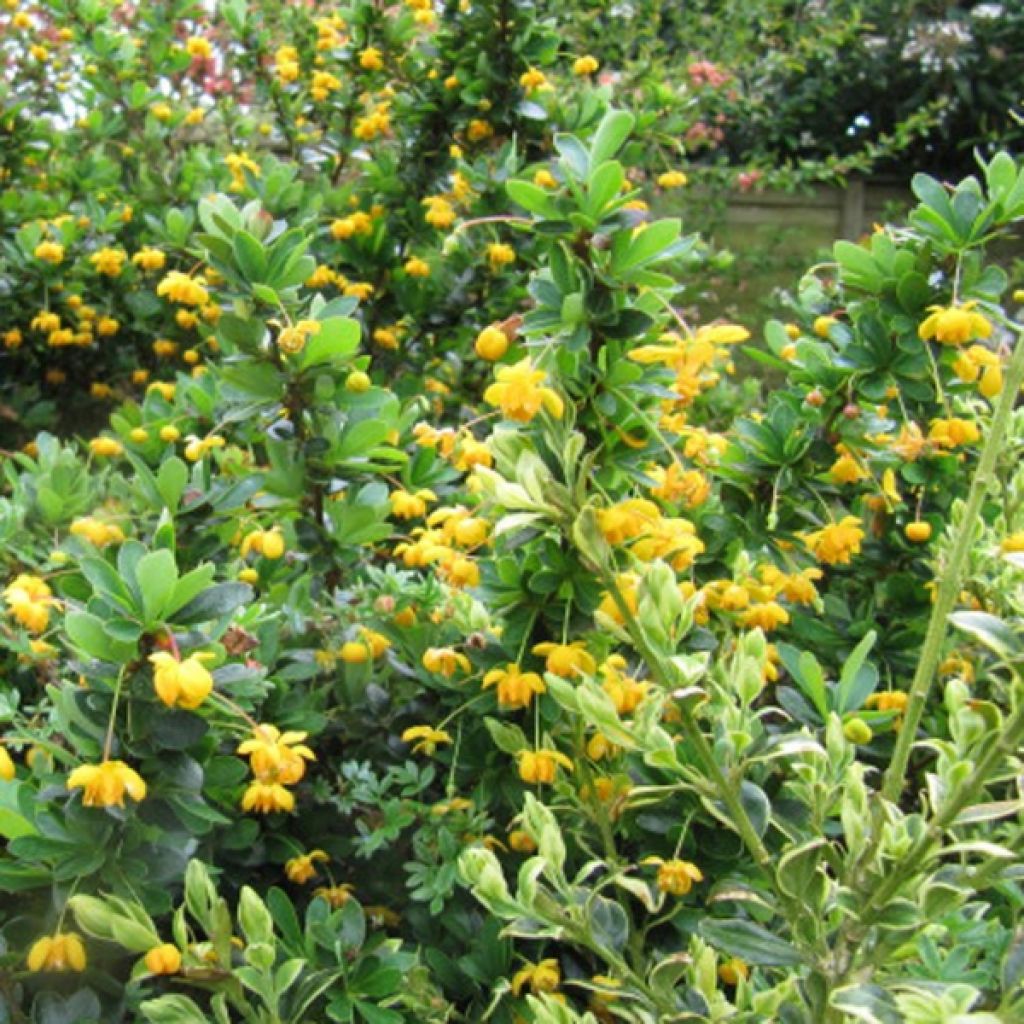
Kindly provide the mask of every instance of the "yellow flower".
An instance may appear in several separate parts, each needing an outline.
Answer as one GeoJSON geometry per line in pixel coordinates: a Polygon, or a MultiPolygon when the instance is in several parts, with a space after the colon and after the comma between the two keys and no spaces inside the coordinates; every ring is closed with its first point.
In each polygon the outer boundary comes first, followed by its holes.
{"type": "Polygon", "coordinates": [[[49,622],[49,609],[58,604],[47,584],[41,578],[28,574],[20,574],[4,589],[4,597],[11,615],[23,626],[31,632],[40,633],[45,630],[49,622]]]}
{"type": "Polygon", "coordinates": [[[436,751],[438,745],[444,743],[452,743],[452,738],[447,731],[426,725],[411,726],[404,730],[401,736],[402,741],[406,743],[416,741],[411,748],[414,753],[421,753],[427,756],[432,756],[436,751]]]}
{"type": "Polygon", "coordinates": [[[449,647],[441,648],[428,648],[422,656],[422,665],[429,671],[443,675],[447,678],[451,678],[457,671],[467,672],[471,671],[471,663],[465,655],[449,647]]]}
{"type": "Polygon", "coordinates": [[[507,663],[504,669],[496,668],[489,671],[484,677],[482,687],[486,689],[493,685],[497,685],[497,699],[500,707],[515,710],[529,708],[533,695],[546,692],[546,686],[538,674],[530,672],[523,673],[517,664],[507,663]]]}
{"type": "Polygon", "coordinates": [[[170,943],[165,943],[150,949],[145,955],[144,960],[145,967],[151,974],[160,975],[171,975],[179,972],[182,962],[182,956],[178,948],[170,943]]]}
{"type": "Polygon", "coordinates": [[[508,832],[508,845],[513,851],[521,853],[533,853],[537,848],[537,844],[528,833],[520,829],[516,829],[508,832]]]}
{"type": "Polygon", "coordinates": [[[904,532],[908,540],[914,543],[924,543],[928,541],[932,534],[932,528],[931,524],[925,521],[914,521],[907,524],[904,532]]]}
{"type": "Polygon", "coordinates": [[[483,398],[490,405],[500,407],[506,418],[519,422],[530,422],[543,407],[555,418],[561,418],[564,410],[564,403],[558,393],[543,384],[546,379],[546,372],[534,368],[528,357],[513,365],[499,367],[496,372],[496,382],[488,387],[483,398]]]}
{"type": "Polygon", "coordinates": [[[529,784],[553,784],[559,765],[569,771],[573,770],[572,762],[567,756],[558,751],[549,749],[539,749],[534,751],[530,750],[523,750],[518,753],[518,767],[520,779],[529,784]]]}
{"type": "Polygon", "coordinates": [[[96,765],[82,765],[72,771],[65,784],[68,790],[79,788],[83,789],[83,805],[89,807],[124,806],[124,797],[126,793],[135,801],[141,801],[146,796],[147,788],[145,781],[131,768],[125,762],[118,760],[108,760],[96,765]]]}
{"type": "Polygon", "coordinates": [[[425,215],[426,222],[433,227],[446,230],[454,222],[456,214],[454,208],[443,196],[428,197],[422,201],[427,208],[425,215]]]}
{"type": "Polygon", "coordinates": [[[509,343],[508,337],[505,332],[498,327],[492,325],[485,328],[478,334],[474,344],[474,349],[479,357],[488,361],[496,361],[502,357],[508,349],[509,343]]]}
{"type": "Polygon", "coordinates": [[[736,957],[732,957],[719,965],[717,973],[719,978],[723,984],[734,987],[738,984],[740,979],[746,979],[749,975],[749,967],[744,961],[736,957]]]}
{"type": "Polygon", "coordinates": [[[498,273],[503,267],[512,263],[516,260],[515,251],[510,245],[503,243],[492,243],[487,246],[486,254],[489,266],[492,273],[498,273]]]}
{"type": "Polygon", "coordinates": [[[934,340],[943,344],[960,345],[976,338],[988,338],[992,332],[992,325],[985,316],[972,310],[978,304],[973,300],[958,306],[943,307],[938,305],[929,307],[930,314],[919,326],[918,333],[921,340],[934,340]]]}
{"type": "Polygon", "coordinates": [[[243,540],[240,549],[240,555],[244,558],[252,551],[270,560],[276,560],[281,558],[285,551],[285,541],[280,529],[276,527],[270,530],[255,530],[247,534],[243,540]]]}
{"type": "Polygon", "coordinates": [[[300,731],[288,731],[281,733],[274,725],[265,724],[255,727],[251,738],[242,742],[237,749],[237,753],[249,756],[251,769],[257,780],[292,785],[300,781],[305,773],[305,762],[317,759],[311,749],[303,743],[308,734],[300,731]]]}
{"type": "Polygon", "coordinates": [[[573,678],[580,674],[592,675],[596,669],[595,659],[586,651],[585,641],[574,641],[568,644],[560,644],[552,642],[545,642],[535,645],[532,649],[533,653],[546,658],[546,671],[563,678],[573,678]]]}
{"type": "Polygon", "coordinates": [[[759,628],[766,632],[770,632],[782,625],[788,624],[790,620],[789,613],[773,600],[764,602],[756,602],[743,612],[740,619],[741,625],[746,629],[759,628]]]}
{"type": "Polygon", "coordinates": [[[864,532],[861,520],[855,516],[846,516],[838,523],[829,524],[819,530],[804,537],[804,542],[819,561],[832,565],[849,564],[852,556],[860,553],[864,532]]]}
{"type": "Polygon", "coordinates": [[[381,51],[373,46],[365,49],[360,53],[359,60],[360,67],[368,71],[376,72],[383,69],[383,61],[381,51]]]}
{"type": "Polygon", "coordinates": [[[118,277],[122,271],[127,254],[121,250],[105,247],[90,255],[89,261],[99,274],[110,277],[118,277]]]}
{"type": "Polygon", "coordinates": [[[349,882],[329,887],[320,887],[314,890],[314,896],[324,899],[333,909],[338,909],[346,904],[351,897],[354,887],[349,882]]]}
{"type": "Polygon", "coordinates": [[[297,856],[288,860],[285,865],[285,872],[288,879],[295,884],[303,884],[317,875],[316,862],[327,862],[330,858],[324,850],[316,849],[307,854],[297,856]]]}
{"type": "Polygon", "coordinates": [[[209,303],[209,293],[201,283],[185,274],[177,271],[172,271],[164,277],[158,285],[156,290],[158,296],[169,298],[172,302],[192,306],[201,306],[209,303]]]}
{"type": "Polygon", "coordinates": [[[431,273],[431,268],[429,263],[422,259],[417,257],[411,257],[404,265],[404,271],[409,277],[424,278],[429,277],[431,273]]]}
{"type": "Polygon", "coordinates": [[[290,812],[294,809],[295,801],[294,795],[278,782],[267,783],[257,780],[250,783],[243,795],[241,808],[245,811],[254,811],[265,814],[273,813],[278,811],[290,812]]]}
{"type": "Polygon", "coordinates": [[[15,776],[16,770],[14,762],[5,746],[0,745],[0,780],[7,781],[11,781],[15,776]]]}
{"type": "Polygon", "coordinates": [[[277,336],[277,344],[279,349],[287,354],[298,354],[304,348],[309,337],[318,334],[321,329],[321,322],[313,320],[301,320],[294,324],[284,327],[277,336]]]}
{"type": "Polygon", "coordinates": [[[1000,545],[1000,550],[1004,553],[1015,553],[1024,552],[1024,531],[1018,531],[1004,538],[1000,545]]]}
{"type": "Polygon", "coordinates": [[[65,252],[64,246],[58,243],[47,241],[42,241],[34,248],[34,256],[38,259],[56,265],[62,262],[64,258],[65,252]]]}
{"type": "Polygon", "coordinates": [[[170,707],[178,707],[193,710],[202,704],[213,690],[213,677],[202,664],[203,654],[193,654],[181,662],[168,652],[160,651],[149,656],[149,660],[154,666],[154,688],[161,701],[170,707]]]}
{"type": "Polygon", "coordinates": [[[520,85],[525,91],[529,92],[541,89],[550,88],[546,75],[538,69],[531,67],[520,76],[520,85]]]}
{"type": "Polygon", "coordinates": [[[830,469],[830,475],[833,481],[838,484],[852,484],[868,478],[870,475],[856,458],[844,449],[840,452],[839,456],[830,469]]]}
{"type": "Polygon", "coordinates": [[[89,440],[89,447],[92,454],[98,457],[116,457],[122,455],[124,450],[123,446],[117,439],[107,436],[101,436],[89,440]]]}
{"type": "Polygon", "coordinates": [[[980,430],[975,422],[956,417],[945,419],[936,419],[931,422],[928,439],[938,445],[951,448],[963,445],[977,443],[980,439],[980,430]]]}
{"type": "Polygon", "coordinates": [[[74,932],[64,933],[58,932],[51,936],[45,936],[37,940],[30,949],[27,959],[27,966],[30,972],[67,971],[83,972],[86,966],[86,952],[81,936],[74,932]]]}
{"type": "Polygon", "coordinates": [[[703,881],[703,875],[699,868],[693,863],[674,858],[666,861],[658,857],[650,857],[645,859],[644,864],[658,864],[657,887],[662,891],[677,896],[687,895],[691,890],[693,883],[703,881]]]}
{"type": "Polygon", "coordinates": [[[467,126],[467,137],[470,142],[478,142],[490,137],[493,133],[493,128],[487,121],[480,119],[472,119],[467,126]]]}
{"type": "Polygon", "coordinates": [[[577,58],[573,63],[572,68],[574,74],[581,77],[594,74],[599,68],[599,61],[593,56],[588,54],[577,58]]]}
{"type": "Polygon", "coordinates": [[[426,512],[428,502],[436,501],[436,495],[430,489],[422,489],[413,494],[402,489],[390,492],[389,499],[391,506],[391,514],[397,518],[408,519],[422,517],[426,512]]]}
{"type": "Polygon", "coordinates": [[[555,189],[558,185],[558,181],[550,171],[545,168],[541,168],[536,171],[533,177],[533,182],[539,187],[547,189],[555,189]]]}
{"type": "Polygon", "coordinates": [[[688,178],[684,173],[677,170],[669,170],[659,175],[657,181],[658,185],[664,189],[673,189],[685,186],[688,182],[688,178]]]}
{"type": "Polygon", "coordinates": [[[523,988],[528,985],[532,994],[549,993],[557,990],[561,981],[560,969],[558,962],[555,958],[547,958],[535,964],[528,963],[514,975],[511,984],[512,991],[515,996],[519,996],[523,988]]]}

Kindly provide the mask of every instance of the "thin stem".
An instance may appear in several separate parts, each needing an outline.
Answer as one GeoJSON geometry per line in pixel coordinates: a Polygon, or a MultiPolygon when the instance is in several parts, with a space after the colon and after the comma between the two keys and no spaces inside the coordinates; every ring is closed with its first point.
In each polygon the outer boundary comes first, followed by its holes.
{"type": "Polygon", "coordinates": [[[1018,340],[1007,371],[1004,387],[992,417],[976,471],[972,481],[962,519],[944,572],[940,581],[917,668],[910,688],[904,721],[883,784],[882,795],[891,802],[896,802],[902,790],[911,750],[934,678],[948,626],[948,618],[955,604],[963,572],[973,541],[974,526],[980,516],[982,504],[992,481],[997,460],[1002,448],[1012,410],[1024,380],[1024,343],[1020,340],[1021,330],[1017,327],[1018,340]]]}
{"type": "Polygon", "coordinates": [[[109,760],[112,748],[117,711],[122,685],[125,673],[125,666],[122,666],[118,674],[115,684],[113,699],[104,742],[102,759],[104,763],[109,760]]]}

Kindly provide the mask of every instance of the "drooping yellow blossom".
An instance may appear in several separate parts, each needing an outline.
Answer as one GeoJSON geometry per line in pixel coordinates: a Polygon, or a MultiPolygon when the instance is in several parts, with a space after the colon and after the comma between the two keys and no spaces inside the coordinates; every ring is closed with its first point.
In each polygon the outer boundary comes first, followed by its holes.
{"type": "MultiPolygon", "coordinates": [[[[355,887],[348,882],[328,887],[320,887],[314,890],[314,896],[323,899],[334,909],[338,909],[345,905],[351,898],[355,887]]],[[[369,908],[363,908],[368,912],[369,908]]]]}
{"type": "Polygon", "coordinates": [[[504,668],[494,668],[485,674],[482,685],[484,689],[496,685],[498,705],[504,709],[516,710],[528,708],[534,695],[546,692],[546,685],[538,674],[531,672],[523,672],[520,666],[514,663],[507,663],[504,668]]]}
{"type": "Polygon", "coordinates": [[[471,671],[471,663],[465,655],[449,647],[429,648],[424,652],[422,659],[423,666],[429,671],[443,675],[447,678],[451,678],[457,671],[466,672],[471,671]]]}
{"type": "Polygon", "coordinates": [[[922,340],[934,340],[943,344],[960,345],[977,338],[988,338],[992,332],[992,326],[989,320],[981,314],[974,312],[977,302],[972,300],[962,304],[943,307],[938,305],[929,307],[929,316],[919,325],[918,334],[922,340]]]}
{"type": "Polygon", "coordinates": [[[565,644],[543,642],[534,646],[531,652],[546,658],[546,670],[563,678],[574,678],[581,674],[592,675],[596,669],[596,662],[592,655],[588,652],[584,641],[580,640],[565,644]]]}
{"type": "Polygon", "coordinates": [[[520,779],[524,782],[530,784],[550,784],[554,782],[558,766],[570,771],[574,770],[572,762],[567,756],[556,750],[549,749],[521,750],[518,755],[518,767],[520,779]]]}
{"type": "Polygon", "coordinates": [[[397,518],[404,519],[421,518],[426,512],[428,502],[437,501],[435,493],[428,489],[422,489],[414,493],[399,489],[389,493],[389,501],[391,505],[391,514],[397,518]]]}
{"type": "Polygon", "coordinates": [[[693,863],[676,858],[665,860],[659,857],[650,857],[645,859],[644,864],[657,864],[659,867],[656,884],[661,891],[677,896],[683,896],[690,892],[694,883],[703,881],[703,875],[699,868],[693,863]]]}
{"type": "Polygon", "coordinates": [[[931,422],[928,437],[930,441],[942,447],[952,448],[964,445],[977,443],[981,436],[976,422],[955,417],[945,419],[936,419],[931,422]]]}
{"type": "MultiPolygon", "coordinates": [[[[307,736],[305,731],[287,731],[283,733],[273,725],[263,724],[255,728],[251,737],[241,743],[237,749],[237,754],[249,756],[251,770],[258,781],[293,785],[303,778],[306,768],[306,761],[316,760],[315,754],[304,742],[307,736]]],[[[262,798],[268,794],[255,794],[253,799],[262,798]]]]}
{"type": "Polygon", "coordinates": [[[573,73],[577,76],[582,77],[594,74],[599,68],[599,61],[593,56],[588,54],[579,57],[574,60],[572,67],[573,73]]]}
{"type": "Polygon", "coordinates": [[[564,403],[556,391],[544,385],[547,376],[544,370],[535,369],[529,357],[513,365],[499,367],[496,372],[496,381],[485,390],[484,399],[490,405],[500,407],[506,417],[517,422],[530,422],[543,407],[555,418],[561,418],[564,411],[564,403]]]}
{"type": "Polygon", "coordinates": [[[28,574],[20,574],[4,589],[4,597],[11,615],[30,632],[41,633],[48,627],[50,609],[58,604],[49,587],[41,578],[28,574]]]}
{"type": "Polygon", "coordinates": [[[561,982],[561,976],[558,961],[554,958],[546,958],[535,964],[528,963],[514,974],[511,983],[511,990],[515,996],[519,996],[523,988],[528,986],[532,994],[549,993],[557,990],[561,982]]]}
{"type": "Polygon", "coordinates": [[[68,971],[81,972],[85,970],[87,960],[85,948],[81,936],[73,932],[64,933],[58,932],[52,935],[39,938],[32,946],[27,957],[27,969],[32,972],[53,972],[68,971]]]}
{"type": "Polygon", "coordinates": [[[840,522],[829,524],[819,530],[805,536],[804,541],[810,551],[819,561],[832,565],[849,564],[852,556],[860,553],[862,541],[865,535],[862,522],[858,517],[850,515],[843,518],[840,522]]]}
{"type": "Polygon", "coordinates": [[[144,963],[147,970],[153,975],[170,975],[177,974],[181,968],[182,956],[177,946],[170,943],[165,943],[150,949],[145,955],[144,963]]]}
{"type": "Polygon", "coordinates": [[[159,297],[167,297],[170,301],[189,306],[201,306],[209,303],[209,293],[200,281],[178,271],[171,271],[159,283],[156,290],[159,297]]]}
{"type": "Polygon", "coordinates": [[[240,548],[240,555],[244,559],[251,551],[273,561],[279,559],[283,556],[286,547],[283,535],[277,526],[269,530],[259,529],[248,533],[243,539],[240,548]]]}
{"type": "Polygon", "coordinates": [[[405,729],[401,736],[403,742],[412,744],[412,752],[432,756],[436,751],[438,745],[452,743],[452,737],[447,731],[426,725],[417,725],[405,729]]]}
{"type": "Polygon", "coordinates": [[[145,798],[147,790],[146,783],[136,771],[120,760],[106,760],[97,765],[82,765],[72,771],[66,782],[66,789],[82,788],[83,792],[83,805],[89,807],[105,807],[114,806],[123,807],[125,794],[135,801],[140,801],[145,798]]]}
{"type": "Polygon", "coordinates": [[[290,881],[296,884],[304,884],[316,876],[317,872],[316,863],[321,862],[327,862],[329,858],[328,854],[320,849],[315,849],[309,853],[290,858],[285,864],[285,874],[290,881]]]}
{"type": "Polygon", "coordinates": [[[213,688],[213,678],[202,662],[204,654],[194,654],[180,661],[167,651],[160,651],[148,656],[154,667],[154,688],[161,701],[169,707],[179,707],[193,711],[206,700],[213,688]]]}
{"type": "Polygon", "coordinates": [[[266,782],[255,780],[249,784],[242,797],[242,810],[247,811],[254,811],[265,814],[277,812],[290,812],[294,809],[295,801],[294,795],[281,784],[277,782],[266,782]]]}
{"type": "Polygon", "coordinates": [[[277,337],[276,342],[279,349],[283,352],[290,355],[298,354],[302,351],[310,337],[319,333],[322,325],[319,321],[306,319],[282,328],[277,337]]]}
{"type": "Polygon", "coordinates": [[[124,541],[125,536],[121,528],[115,524],[110,524],[92,516],[75,518],[70,527],[70,533],[74,536],[83,538],[96,547],[101,548],[114,544],[119,544],[124,541]]]}

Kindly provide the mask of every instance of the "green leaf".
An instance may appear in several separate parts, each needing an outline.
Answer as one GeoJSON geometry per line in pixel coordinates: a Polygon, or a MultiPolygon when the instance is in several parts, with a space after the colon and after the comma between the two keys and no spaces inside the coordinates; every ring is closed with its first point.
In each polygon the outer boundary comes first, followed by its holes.
{"type": "Polygon", "coordinates": [[[155,623],[159,621],[178,580],[178,572],[174,556],[169,550],[163,549],[148,554],[141,558],[135,568],[135,577],[141,591],[145,618],[148,623],[155,623]]]}
{"type": "Polygon", "coordinates": [[[599,220],[608,205],[621,194],[622,186],[625,180],[625,175],[621,164],[616,161],[604,162],[594,170],[588,183],[587,192],[587,211],[592,218],[599,220]]]}
{"type": "Polygon", "coordinates": [[[635,122],[634,116],[629,111],[609,109],[603,118],[593,138],[590,149],[590,160],[595,166],[613,158],[620,149],[632,130],[635,122]]]}
{"type": "Polygon", "coordinates": [[[126,661],[135,656],[137,649],[137,645],[116,640],[105,630],[103,620],[86,611],[75,610],[67,613],[65,617],[65,629],[72,645],[90,657],[106,661],[126,661]]]}
{"type": "Polygon", "coordinates": [[[861,246],[845,240],[834,242],[833,253],[843,272],[844,279],[850,284],[873,292],[880,290],[885,279],[871,254],[861,246]]]}
{"type": "Polygon", "coordinates": [[[221,583],[207,589],[177,612],[174,617],[175,624],[194,624],[206,622],[232,614],[236,609],[252,600],[254,592],[250,586],[240,583],[221,583]]]}
{"type": "Polygon", "coordinates": [[[309,338],[301,354],[299,367],[304,370],[317,365],[347,358],[354,354],[358,346],[360,337],[360,326],[356,320],[345,317],[333,317],[321,322],[320,331],[309,338]]]}
{"type": "Polygon", "coordinates": [[[730,956],[738,957],[748,964],[758,966],[797,966],[804,962],[799,951],[789,943],[766,929],[749,921],[738,919],[718,919],[706,918],[701,921],[698,929],[704,939],[712,945],[730,956]]]}
{"type": "Polygon", "coordinates": [[[616,273],[623,273],[669,257],[673,254],[673,247],[681,232],[681,222],[677,217],[655,221],[635,235],[625,230],[616,235],[613,245],[611,270],[616,273]]]}
{"type": "Polygon", "coordinates": [[[562,166],[574,177],[579,180],[585,180],[588,176],[590,164],[590,158],[587,151],[580,141],[574,136],[566,134],[557,134],[554,138],[554,144],[561,157],[562,166]]]}
{"type": "Polygon", "coordinates": [[[143,1002],[140,1007],[145,1020],[155,1024],[208,1024],[208,1019],[204,1012],[187,996],[174,994],[143,1002]]]}
{"type": "Polygon", "coordinates": [[[1000,657],[1006,658],[1017,648],[1018,642],[1012,629],[998,617],[984,612],[962,611],[951,614],[949,618],[952,625],[969,634],[1000,657]]]}
{"type": "Polygon", "coordinates": [[[181,608],[196,597],[211,584],[215,574],[215,566],[211,563],[204,563],[177,581],[164,609],[164,615],[169,618],[181,608]]]}
{"type": "Polygon", "coordinates": [[[188,470],[186,464],[176,456],[171,456],[162,463],[156,475],[156,484],[167,508],[172,511],[176,510],[187,483],[188,477],[188,470]]]}
{"type": "Polygon", "coordinates": [[[516,179],[511,179],[506,184],[506,191],[511,200],[527,211],[548,219],[557,216],[557,211],[550,195],[543,189],[532,183],[516,179]]]}
{"type": "Polygon", "coordinates": [[[842,668],[836,694],[836,711],[840,714],[859,709],[877,686],[878,672],[873,666],[864,664],[875,643],[878,634],[871,629],[850,654],[842,668]]]}
{"type": "Polygon", "coordinates": [[[236,232],[233,241],[233,248],[236,261],[244,276],[250,283],[263,281],[267,271],[267,258],[265,250],[259,241],[247,231],[241,229],[236,232]]]}

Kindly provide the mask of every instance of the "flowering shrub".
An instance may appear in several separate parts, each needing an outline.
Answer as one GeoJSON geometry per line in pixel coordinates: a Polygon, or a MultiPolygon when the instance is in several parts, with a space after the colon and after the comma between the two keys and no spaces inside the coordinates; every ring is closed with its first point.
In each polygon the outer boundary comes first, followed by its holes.
{"type": "MultiPolygon", "coordinates": [[[[954,188],[918,174],[910,221],[846,243],[799,281],[788,322],[768,321],[761,337],[725,321],[693,322],[684,299],[701,242],[648,208],[675,170],[645,175],[635,116],[585,81],[596,69],[574,56],[567,99],[543,90],[557,43],[527,5],[355,6],[344,14],[230,2],[209,35],[192,5],[83,6],[67,24],[118,67],[160,52],[181,63],[179,91],[139,101],[112,102],[147,147],[129,191],[149,235],[91,238],[96,218],[24,223],[11,232],[9,280],[46,340],[8,345],[8,359],[50,364],[97,353],[100,309],[175,347],[140,368],[132,343],[110,352],[111,412],[79,441],[19,423],[28,439],[4,455],[0,720],[0,999],[11,1020],[442,1022],[871,1021],[1015,1020],[1024,1008],[1020,923],[1021,567],[1024,544],[1021,296],[985,251],[1024,218],[1024,167],[1002,152],[954,188]],[[196,75],[213,79],[216,115],[234,133],[266,109],[277,154],[196,141],[176,152],[167,134],[196,75]],[[737,351],[774,369],[779,385],[764,398],[735,382],[737,351]],[[166,28],[164,6],[185,28],[142,51],[117,19],[166,28]],[[551,138],[514,127],[546,102],[551,138]],[[479,61],[496,9],[502,20],[491,63],[479,61]],[[196,195],[158,209],[158,196],[196,184],[196,195]],[[88,344],[51,342],[95,322],[88,344]],[[363,94],[342,88],[343,75],[368,76],[363,94]]],[[[72,68],[68,88],[118,89],[116,77],[72,68]]]]}

